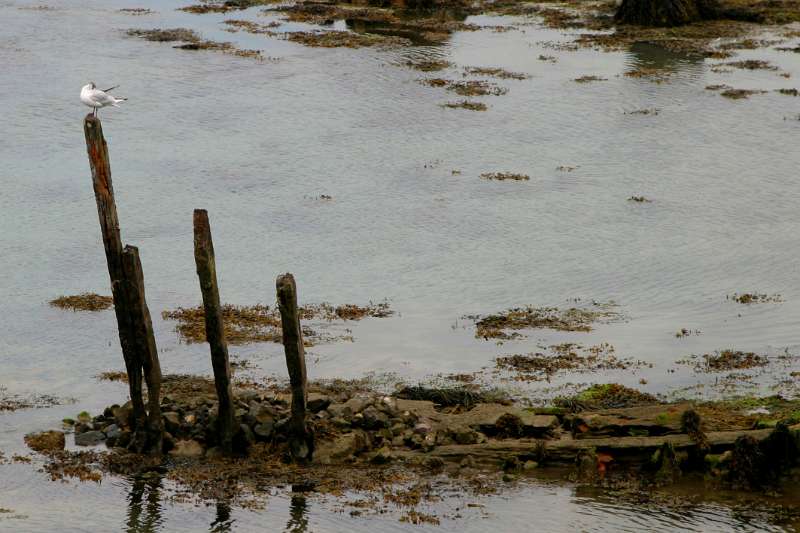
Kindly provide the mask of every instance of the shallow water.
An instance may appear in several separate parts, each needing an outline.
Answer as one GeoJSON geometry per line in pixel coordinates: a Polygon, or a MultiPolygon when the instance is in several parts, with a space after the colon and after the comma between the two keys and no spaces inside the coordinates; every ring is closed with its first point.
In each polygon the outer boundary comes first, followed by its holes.
{"type": "MultiPolygon", "coordinates": [[[[703,88],[711,83],[766,90],[794,87],[800,74],[800,55],[767,49],[741,52],[741,58],[770,59],[792,78],[769,71],[711,72],[712,61],[695,61],[643,45],[625,53],[556,50],[541,43],[569,41],[570,36],[519,19],[473,17],[480,25],[515,24],[519,30],[455,33],[445,44],[390,50],[313,49],[265,36],[222,32],[224,18],[275,21],[254,11],[196,16],[173,10],[182,2],[48,1],[52,9],[29,9],[39,3],[0,2],[0,107],[3,111],[0,176],[1,272],[0,386],[15,394],[45,393],[76,399],[77,404],[0,415],[0,450],[23,451],[22,434],[124,397],[124,386],[91,379],[98,373],[123,367],[112,313],[67,313],[46,305],[55,296],[86,291],[109,293],[82,133],[78,89],[90,79],[130,97],[121,109],[102,110],[124,242],[139,245],[163,371],[211,373],[206,346],[182,344],[160,311],[200,302],[192,255],[191,210],[202,206],[210,212],[223,300],[237,304],[273,303],[276,274],[294,272],[302,302],[362,303],[388,299],[398,315],[352,325],[355,342],[318,345],[308,353],[311,378],[393,372],[406,381],[491,367],[495,356],[534,350],[537,344],[611,342],[620,356],[646,360],[653,368],[556,377],[553,382],[520,388],[536,398],[544,385],[615,380],[653,393],[719,394],[715,376],[696,375],[675,360],[728,347],[770,354],[800,353],[797,206],[800,194],[796,179],[800,100],[772,92],[733,102],[703,88]],[[627,319],[586,334],[543,331],[503,345],[474,339],[471,323],[460,317],[523,305],[568,305],[571,298],[617,302],[627,319]],[[483,113],[441,108],[457,96],[415,83],[420,76],[458,78],[462,66],[498,66],[532,75],[529,80],[499,80],[508,95],[481,98],[490,108],[483,113]],[[192,26],[207,38],[263,50],[272,59],[262,62],[211,52],[189,52],[124,36],[125,28],[192,26]],[[663,85],[621,75],[641,65],[666,65],[675,72],[663,85]],[[442,58],[459,66],[430,76],[401,66],[411,58],[442,58]],[[782,294],[784,303],[741,306],[725,296],[747,291],[782,294]],[[495,170],[530,174],[529,182],[488,182],[478,176],[495,170]],[[136,17],[117,12],[121,7],[149,7],[158,13],[136,17]],[[599,75],[608,81],[586,84],[571,81],[582,75],[599,75]],[[673,334],[683,327],[703,333],[679,340],[673,334]],[[625,200],[635,194],[655,200],[642,206],[625,200]],[[625,113],[657,107],[657,117],[625,113]],[[540,54],[556,56],[556,64],[537,59],[540,54]]],[[[598,499],[577,497],[571,487],[535,485],[484,501],[489,518],[442,520],[444,530],[520,529],[535,523],[537,530],[764,529],[768,522],[750,522],[724,505],[710,505],[691,517],[629,511],[598,499]],[[530,508],[561,509],[531,517],[530,508]]],[[[0,466],[0,505],[26,517],[13,520],[0,513],[0,530],[95,530],[124,527],[131,482],[108,480],[101,486],[50,484],[30,465],[0,466]]],[[[355,519],[311,502],[307,511],[310,531],[400,529],[395,517],[355,519]]],[[[279,493],[259,512],[232,509],[232,521],[241,529],[288,526],[292,497],[279,493]]],[[[217,510],[159,503],[156,529],[192,531],[210,526],[217,510]]],[[[285,376],[281,346],[260,344],[231,350],[256,366],[252,374],[285,376]]],[[[766,393],[798,365],[792,361],[756,378],[757,389],[766,393]]],[[[286,24],[280,31],[309,28],[302,24],[286,24]]]]}

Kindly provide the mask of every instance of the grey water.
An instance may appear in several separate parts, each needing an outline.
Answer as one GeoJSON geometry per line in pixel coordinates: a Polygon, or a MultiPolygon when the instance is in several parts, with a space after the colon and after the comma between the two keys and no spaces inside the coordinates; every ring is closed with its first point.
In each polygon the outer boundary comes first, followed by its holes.
{"type": "MultiPolygon", "coordinates": [[[[713,60],[695,60],[646,45],[615,53],[552,46],[575,37],[522,18],[471,17],[477,25],[516,25],[515,31],[458,32],[441,45],[383,49],[318,49],[260,35],[224,32],[223,19],[239,17],[264,23],[280,18],[254,9],[232,14],[194,15],[179,11],[180,1],[0,1],[0,246],[0,385],[8,395],[49,394],[76,401],[62,406],[0,414],[0,451],[24,454],[23,434],[55,426],[82,409],[95,412],[125,396],[125,386],[93,379],[100,372],[123,369],[113,313],[71,313],[52,308],[46,302],[62,294],[110,293],[81,126],[86,109],[77,100],[80,87],[91,80],[130,98],[121,109],[102,109],[124,242],[139,246],[163,371],[211,374],[206,346],[183,344],[160,311],[200,303],[192,253],[192,209],[209,209],[223,300],[236,304],[273,303],[275,275],[291,270],[298,281],[301,302],[363,303],[387,299],[396,313],[392,318],[365,320],[350,326],[354,341],[316,345],[308,353],[310,378],[389,374],[410,382],[493,367],[493,358],[560,342],[611,343],[619,354],[653,365],[635,370],[558,376],[551,383],[507,384],[534,398],[556,385],[614,381],[659,394],[719,395],[715,376],[697,375],[677,360],[730,347],[769,355],[800,354],[800,292],[797,171],[800,100],[772,91],[794,87],[800,74],[800,55],[768,49],[740,52],[741,58],[769,59],[791,78],[768,71],[712,72],[713,60]],[[574,298],[616,303],[626,319],[585,333],[538,331],[501,345],[475,338],[468,316],[527,305],[565,306],[574,298]],[[501,67],[531,75],[527,80],[500,80],[508,95],[483,97],[485,113],[443,108],[456,96],[416,82],[427,75],[405,67],[406,61],[434,58],[457,65],[439,75],[454,78],[464,66],[501,67]],[[263,51],[263,62],[214,52],[190,52],[125,36],[126,28],[193,27],[205,38],[263,51]],[[664,65],[673,73],[665,84],[623,76],[632,67],[664,65]],[[704,88],[719,83],[771,92],[734,102],[704,88]],[[743,306],[725,298],[738,291],[781,295],[782,303],[743,306]],[[531,176],[525,183],[480,180],[485,172],[519,172],[531,176]],[[136,17],[118,10],[149,7],[155,13],[136,17]],[[572,79],[594,74],[607,80],[581,85],[572,79]],[[675,338],[681,328],[703,331],[699,336],[675,338]],[[626,201],[637,194],[653,199],[648,205],[626,201]],[[630,112],[656,108],[659,114],[641,115],[630,112]]],[[[353,518],[314,498],[276,492],[261,511],[219,504],[208,508],[170,501],[159,483],[113,478],[100,484],[51,483],[34,462],[0,465],[1,531],[168,531],[284,529],[288,531],[394,530],[411,528],[392,517],[353,518]]],[[[452,511],[437,529],[471,531],[769,530],[792,527],[718,502],[701,504],[688,514],[665,507],[634,508],[557,484],[535,483],[481,500],[482,507],[452,511]]],[[[280,345],[258,344],[231,349],[234,357],[249,360],[253,376],[285,376],[280,345]]],[[[794,393],[788,373],[799,366],[792,359],[753,379],[752,391],[794,393]]],[[[310,27],[288,22],[279,31],[310,27]]]]}

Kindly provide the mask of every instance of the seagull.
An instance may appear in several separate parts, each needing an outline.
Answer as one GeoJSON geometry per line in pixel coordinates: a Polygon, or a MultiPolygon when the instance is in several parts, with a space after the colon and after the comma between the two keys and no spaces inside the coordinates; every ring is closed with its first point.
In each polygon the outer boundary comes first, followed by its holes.
{"type": "Polygon", "coordinates": [[[118,97],[108,94],[111,90],[115,89],[119,86],[114,86],[104,90],[99,90],[93,82],[82,87],[80,97],[82,103],[93,108],[93,116],[97,116],[97,109],[108,106],[119,107],[119,103],[128,99],[123,97],[118,97]]]}

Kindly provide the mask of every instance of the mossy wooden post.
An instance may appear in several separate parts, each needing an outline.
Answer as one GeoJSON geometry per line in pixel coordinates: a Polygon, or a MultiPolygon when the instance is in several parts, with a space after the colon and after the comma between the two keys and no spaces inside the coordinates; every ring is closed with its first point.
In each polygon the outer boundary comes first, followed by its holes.
{"type": "Polygon", "coordinates": [[[120,341],[127,372],[134,420],[139,421],[144,420],[145,412],[142,396],[142,366],[137,356],[123,283],[125,278],[122,261],[123,248],[113,190],[107,145],[103,135],[101,121],[96,117],[88,114],[84,120],[84,130],[103,243],[109,272],[120,341]]]}
{"type": "Polygon", "coordinates": [[[148,412],[145,421],[137,423],[136,439],[138,451],[156,454],[161,453],[163,440],[163,424],[160,407],[161,371],[152,325],[151,316],[146,302],[142,268],[137,247],[127,246],[122,251],[122,264],[125,277],[125,299],[129,307],[130,326],[135,351],[137,355],[137,363],[141,364],[148,391],[148,412]]]}
{"type": "Polygon", "coordinates": [[[196,209],[193,216],[194,234],[194,254],[203,300],[206,331],[206,338],[209,343],[219,407],[218,414],[218,427],[220,446],[226,454],[232,453],[232,445],[234,433],[234,420],[230,365],[223,324],[222,313],[217,281],[214,252],[207,210],[196,209]]]}
{"type": "Polygon", "coordinates": [[[291,416],[289,428],[289,439],[290,451],[293,459],[300,462],[311,461],[314,449],[314,442],[313,435],[306,426],[305,420],[307,403],[305,354],[298,311],[296,285],[292,274],[288,273],[278,276],[276,284],[278,303],[281,316],[282,332],[285,355],[292,393],[291,416]]]}

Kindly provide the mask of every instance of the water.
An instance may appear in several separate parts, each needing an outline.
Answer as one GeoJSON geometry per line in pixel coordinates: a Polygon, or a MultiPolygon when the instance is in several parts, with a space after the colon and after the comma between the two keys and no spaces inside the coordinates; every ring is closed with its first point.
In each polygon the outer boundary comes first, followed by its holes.
{"type": "MultiPolygon", "coordinates": [[[[674,363],[690,354],[729,348],[772,354],[800,352],[796,324],[800,311],[796,179],[800,100],[772,92],[733,102],[703,88],[711,83],[766,90],[793,87],[800,72],[800,56],[768,49],[741,52],[741,58],[770,59],[793,79],[768,71],[711,72],[710,65],[642,45],[624,53],[554,50],[541,43],[569,41],[570,35],[528,24],[513,32],[458,32],[442,45],[391,50],[313,49],[265,36],[222,32],[224,18],[275,21],[254,11],[196,16],[173,10],[180,2],[48,1],[52,9],[30,9],[38,2],[0,2],[1,193],[0,315],[0,384],[13,394],[47,393],[76,399],[77,404],[0,415],[0,448],[8,455],[25,450],[21,437],[84,409],[95,412],[126,393],[121,385],[93,380],[94,374],[123,368],[113,313],[73,314],[48,307],[50,298],[87,291],[109,293],[82,133],[78,89],[90,80],[131,97],[123,108],[100,111],[109,147],[124,242],[139,245],[163,371],[211,373],[207,347],[182,344],[160,311],[200,303],[192,255],[191,212],[200,206],[210,212],[223,300],[236,304],[273,303],[276,274],[294,272],[302,302],[361,303],[389,299],[397,316],[353,325],[354,342],[315,346],[308,355],[311,378],[388,372],[410,381],[491,367],[494,357],[559,342],[613,343],[618,355],[648,361],[652,369],[565,376],[523,390],[536,398],[545,385],[613,380],[657,393],[685,390],[714,396],[714,379],[674,363]],[[617,302],[627,319],[586,334],[541,331],[501,346],[475,339],[466,314],[493,312],[519,305],[567,305],[570,298],[617,302]],[[482,98],[490,110],[482,113],[445,109],[438,105],[459,98],[415,82],[424,75],[401,65],[418,58],[445,59],[461,66],[498,66],[532,75],[527,81],[500,80],[508,95],[482,98]],[[260,62],[212,52],[188,52],[124,36],[124,29],[191,26],[207,38],[259,49],[276,60],[260,62]],[[674,73],[664,85],[621,75],[631,67],[667,65],[674,73]],[[785,302],[745,307],[727,300],[725,295],[746,291],[781,294],[785,302]],[[478,175],[496,170],[529,173],[529,182],[487,182],[478,175]],[[121,7],[146,7],[158,12],[144,17],[118,13],[121,7]],[[580,85],[571,79],[596,74],[608,81],[580,85]],[[683,326],[703,334],[677,340],[673,334],[683,326]],[[657,117],[625,114],[643,108],[658,108],[657,117]],[[643,205],[625,201],[632,195],[645,195],[655,202],[643,205]],[[556,64],[537,59],[540,54],[556,56],[556,64]]],[[[115,478],[99,486],[50,483],[31,465],[0,466],[0,505],[26,518],[0,518],[0,530],[116,530],[133,520],[152,520],[152,529],[197,531],[232,520],[234,529],[291,528],[290,516],[303,515],[310,531],[400,529],[395,517],[353,519],[311,499],[303,512],[297,496],[276,494],[262,511],[213,509],[165,502],[147,505],[150,487],[115,478]]],[[[570,486],[533,485],[483,500],[488,518],[443,520],[443,529],[611,530],[637,529],[748,530],[772,527],[763,519],[748,520],[723,503],[707,504],[689,519],[662,509],[643,515],[593,497],[578,497],[570,486]],[[560,509],[531,516],[530,508],[560,509]]],[[[281,346],[260,344],[231,350],[255,365],[254,375],[285,375],[281,346]]],[[[797,366],[793,361],[756,378],[758,390],[766,393],[797,366]]],[[[474,16],[476,24],[519,24],[525,20],[474,16]]],[[[309,28],[288,23],[280,31],[309,28]]]]}

